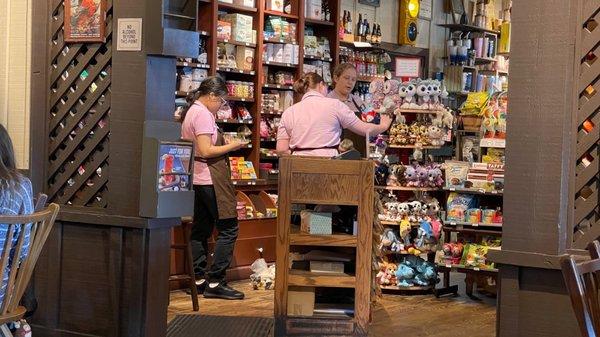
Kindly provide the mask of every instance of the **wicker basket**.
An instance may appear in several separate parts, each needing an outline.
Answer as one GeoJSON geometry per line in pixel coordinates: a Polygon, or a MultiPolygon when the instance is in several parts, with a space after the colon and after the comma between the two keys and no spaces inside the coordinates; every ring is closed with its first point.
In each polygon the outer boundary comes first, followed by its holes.
{"type": "Polygon", "coordinates": [[[473,132],[479,131],[482,123],[482,117],[480,116],[461,116],[462,123],[463,127],[464,130],[469,131],[475,131],[473,132]]]}

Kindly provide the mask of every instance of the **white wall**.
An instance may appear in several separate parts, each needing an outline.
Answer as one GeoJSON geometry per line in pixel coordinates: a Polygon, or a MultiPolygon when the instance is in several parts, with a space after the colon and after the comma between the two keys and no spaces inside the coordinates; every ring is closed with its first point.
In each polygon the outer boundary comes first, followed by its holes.
{"type": "Polygon", "coordinates": [[[30,70],[31,30],[31,0],[0,0],[0,121],[8,130],[14,144],[19,168],[27,169],[29,165],[29,118],[30,80],[29,76],[30,70]]]}

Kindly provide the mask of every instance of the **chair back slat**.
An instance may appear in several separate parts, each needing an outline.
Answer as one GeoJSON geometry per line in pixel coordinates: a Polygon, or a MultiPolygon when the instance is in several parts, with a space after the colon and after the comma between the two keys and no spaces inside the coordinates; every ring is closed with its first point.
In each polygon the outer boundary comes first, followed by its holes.
{"type": "Polygon", "coordinates": [[[36,198],[35,201],[34,212],[38,212],[43,210],[46,204],[48,197],[47,195],[43,193],[39,193],[36,198]]]}
{"type": "Polygon", "coordinates": [[[587,246],[592,260],[581,262],[578,263],[573,256],[564,257],[561,261],[561,266],[567,290],[570,296],[571,301],[580,329],[582,337],[593,337],[600,336],[600,299],[599,295],[600,279],[600,242],[594,241],[587,246]]]}
{"type": "Polygon", "coordinates": [[[54,224],[59,208],[57,204],[51,204],[46,208],[32,214],[20,216],[0,216],[0,223],[8,226],[4,249],[0,254],[0,284],[4,284],[3,280],[8,270],[8,279],[0,307],[0,325],[14,319],[14,315],[21,310],[19,304],[31,277],[38,258],[54,224]]]}

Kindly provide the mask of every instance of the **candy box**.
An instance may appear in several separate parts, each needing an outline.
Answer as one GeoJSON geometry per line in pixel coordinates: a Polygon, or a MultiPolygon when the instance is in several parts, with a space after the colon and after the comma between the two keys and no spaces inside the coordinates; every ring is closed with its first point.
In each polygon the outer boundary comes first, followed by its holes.
{"type": "Polygon", "coordinates": [[[449,194],[447,201],[447,221],[460,221],[462,222],[466,220],[467,210],[477,207],[477,200],[475,196],[467,194],[462,194],[453,192],[449,194]]]}
{"type": "Polygon", "coordinates": [[[232,39],[239,42],[243,42],[252,43],[253,38],[252,33],[253,18],[250,16],[236,13],[234,14],[230,14],[224,15],[222,20],[231,23],[231,31],[232,39]]]}
{"type": "Polygon", "coordinates": [[[232,28],[230,22],[221,21],[217,21],[217,38],[227,40],[231,39],[232,28]]]}
{"type": "Polygon", "coordinates": [[[243,46],[237,46],[236,51],[236,60],[238,69],[250,71],[253,70],[254,62],[254,57],[255,49],[243,46]]]}
{"type": "Polygon", "coordinates": [[[445,161],[445,177],[446,187],[451,188],[458,188],[463,187],[468,175],[470,166],[469,162],[451,161],[445,161]]]}
{"type": "Polygon", "coordinates": [[[284,0],[266,0],[266,9],[269,10],[273,11],[284,12],[284,0]]]}

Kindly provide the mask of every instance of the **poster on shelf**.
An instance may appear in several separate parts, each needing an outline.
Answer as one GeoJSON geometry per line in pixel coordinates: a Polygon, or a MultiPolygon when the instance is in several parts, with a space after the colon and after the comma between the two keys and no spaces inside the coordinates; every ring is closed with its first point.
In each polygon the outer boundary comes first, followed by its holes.
{"type": "Polygon", "coordinates": [[[159,157],[159,168],[158,191],[190,191],[190,177],[192,153],[192,147],[187,145],[169,144],[163,144],[160,146],[159,157]]]}
{"type": "Polygon", "coordinates": [[[105,42],[105,34],[106,0],[66,0],[64,3],[65,16],[64,17],[64,42],[105,42]]]}
{"type": "Polygon", "coordinates": [[[395,57],[395,76],[403,78],[421,78],[421,59],[412,57],[395,57]]]}

